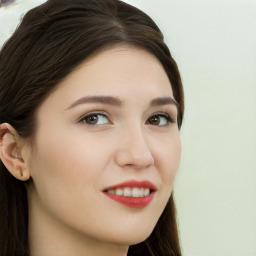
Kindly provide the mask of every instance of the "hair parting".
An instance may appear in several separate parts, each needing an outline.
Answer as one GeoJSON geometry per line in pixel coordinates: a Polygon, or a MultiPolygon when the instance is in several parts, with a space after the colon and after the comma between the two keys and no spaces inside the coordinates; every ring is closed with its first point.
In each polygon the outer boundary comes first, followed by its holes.
{"type": "MultiPolygon", "coordinates": [[[[32,138],[37,125],[36,111],[51,92],[55,90],[61,81],[84,61],[103,50],[119,45],[142,48],[155,56],[161,63],[170,81],[175,99],[179,103],[178,124],[179,128],[181,127],[184,109],[184,100],[182,83],[177,64],[172,57],[159,28],[149,16],[140,10],[128,4],[118,0],[49,0],[43,4],[29,11],[24,17],[21,23],[14,33],[3,46],[0,52],[0,123],[9,123],[15,128],[19,136],[23,138],[32,138]]],[[[0,256],[29,256],[28,229],[28,216],[27,183],[15,179],[0,160],[0,256]]],[[[176,218],[176,211],[172,194],[154,230],[147,240],[139,244],[133,245],[129,248],[128,256],[144,255],[153,256],[181,256],[176,218]]]]}

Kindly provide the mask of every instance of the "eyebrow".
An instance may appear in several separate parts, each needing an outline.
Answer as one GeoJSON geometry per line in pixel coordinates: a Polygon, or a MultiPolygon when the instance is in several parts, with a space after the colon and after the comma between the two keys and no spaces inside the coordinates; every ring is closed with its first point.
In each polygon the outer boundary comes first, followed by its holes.
{"type": "Polygon", "coordinates": [[[76,106],[81,104],[94,103],[100,103],[108,105],[117,106],[121,106],[122,104],[122,100],[116,97],[108,96],[87,96],[79,99],[72,103],[67,109],[70,109],[76,106]]]}
{"type": "MultiPolygon", "coordinates": [[[[123,101],[120,98],[111,96],[102,96],[98,95],[100,96],[88,96],[80,98],[71,104],[67,109],[70,109],[82,104],[93,103],[98,103],[115,106],[119,106],[119,107],[123,105],[123,101]]],[[[151,101],[149,105],[150,106],[156,106],[167,105],[171,104],[177,106],[175,107],[179,108],[179,104],[174,98],[170,97],[159,97],[152,100],[151,101]]]]}
{"type": "Polygon", "coordinates": [[[170,97],[161,97],[153,99],[150,103],[150,106],[154,106],[167,105],[172,104],[176,106],[178,108],[179,108],[179,104],[174,98],[170,97]]]}

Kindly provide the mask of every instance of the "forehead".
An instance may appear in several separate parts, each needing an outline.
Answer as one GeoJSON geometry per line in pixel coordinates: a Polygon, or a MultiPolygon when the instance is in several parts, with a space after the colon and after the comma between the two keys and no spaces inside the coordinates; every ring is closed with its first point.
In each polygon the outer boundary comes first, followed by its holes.
{"type": "Polygon", "coordinates": [[[124,46],[126,47],[115,47],[101,52],[89,59],[85,61],[66,77],[49,96],[42,105],[48,104],[49,108],[53,106],[57,106],[62,109],[65,109],[78,99],[82,97],[103,95],[118,97],[123,103],[136,104],[144,101],[146,105],[155,98],[162,97],[173,97],[173,94],[170,82],[166,73],[158,59],[153,55],[144,50],[132,47],[124,46]]]}
{"type": "Polygon", "coordinates": [[[172,93],[172,90],[170,82],[166,73],[158,59],[153,55],[144,50],[128,46],[119,46],[101,52],[84,62],[79,66],[70,74],[64,79],[60,85],[60,87],[69,87],[74,90],[74,86],[83,87],[87,93],[100,91],[102,92],[112,90],[118,88],[125,90],[127,87],[131,90],[137,89],[141,91],[146,91],[155,90],[155,92],[166,91],[167,94],[172,93]]]}

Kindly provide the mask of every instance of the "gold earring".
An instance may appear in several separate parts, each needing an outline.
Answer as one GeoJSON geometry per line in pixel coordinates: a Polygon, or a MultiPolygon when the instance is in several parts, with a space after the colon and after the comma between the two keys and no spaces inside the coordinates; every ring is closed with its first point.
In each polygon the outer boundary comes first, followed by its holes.
{"type": "Polygon", "coordinates": [[[21,178],[23,177],[23,173],[21,168],[20,170],[17,171],[18,176],[21,178]]]}

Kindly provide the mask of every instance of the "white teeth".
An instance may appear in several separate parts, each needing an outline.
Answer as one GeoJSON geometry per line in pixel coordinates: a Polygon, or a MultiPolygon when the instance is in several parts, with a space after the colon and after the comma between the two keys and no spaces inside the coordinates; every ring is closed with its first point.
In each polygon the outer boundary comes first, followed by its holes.
{"type": "Polygon", "coordinates": [[[123,190],[123,195],[129,197],[133,194],[132,193],[131,188],[127,187],[126,186],[123,190]]]}
{"type": "Polygon", "coordinates": [[[150,193],[149,187],[148,189],[147,187],[144,191],[144,196],[148,196],[150,193]]]}
{"type": "Polygon", "coordinates": [[[148,188],[144,188],[132,187],[134,188],[128,187],[123,187],[125,188],[120,188],[108,190],[107,192],[111,194],[114,194],[122,196],[131,197],[144,197],[149,195],[150,193],[150,189],[148,188]]]}
{"type": "Polygon", "coordinates": [[[116,194],[119,195],[123,195],[123,189],[122,188],[118,188],[117,190],[116,188],[116,194]]]}
{"type": "Polygon", "coordinates": [[[140,197],[144,197],[144,188],[140,188],[140,197]]]}
{"type": "Polygon", "coordinates": [[[136,187],[134,188],[132,188],[132,197],[140,197],[140,189],[136,187]]]}

